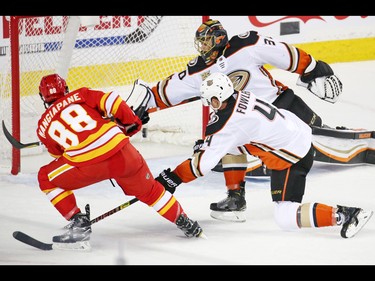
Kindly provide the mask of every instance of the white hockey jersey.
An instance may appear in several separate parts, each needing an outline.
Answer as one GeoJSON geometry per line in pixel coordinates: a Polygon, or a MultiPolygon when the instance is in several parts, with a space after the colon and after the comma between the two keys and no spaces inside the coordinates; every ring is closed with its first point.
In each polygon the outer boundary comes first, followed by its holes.
{"type": "Polygon", "coordinates": [[[312,132],[311,128],[294,114],[286,110],[279,109],[268,102],[247,91],[243,91],[233,95],[229,100],[226,108],[211,115],[211,118],[207,126],[206,133],[207,133],[204,144],[200,151],[176,167],[175,172],[181,177],[184,182],[188,182],[196,178],[204,175],[211,171],[223,156],[228,153],[236,155],[241,154],[250,154],[259,157],[266,165],[270,169],[281,170],[289,167],[304,157],[311,147],[312,143],[312,132]]]}
{"type": "MultiPolygon", "coordinates": [[[[229,41],[229,47],[226,47],[222,56],[218,58],[217,62],[207,66],[200,55],[189,62],[185,70],[171,75],[167,78],[157,83],[152,89],[156,101],[148,106],[156,106],[162,109],[200,98],[199,88],[202,82],[209,74],[216,72],[224,73],[232,80],[234,87],[237,91],[249,91],[272,104],[282,92],[288,89],[288,86],[273,78],[264,66],[270,65],[280,69],[301,75],[315,58],[296,47],[259,34],[255,31],[251,31],[231,37],[229,41]]],[[[346,134],[345,131],[332,130],[331,137],[315,136],[321,134],[314,131],[314,145],[316,152],[314,159],[321,162],[347,164],[368,163],[375,163],[373,137],[358,140],[357,136],[354,140],[341,137],[341,133],[346,134]],[[336,150],[339,144],[340,152],[336,150]]],[[[258,161],[248,168],[258,167],[262,162],[258,161]]],[[[348,135],[353,132],[349,131],[348,135]]]]}
{"type": "Polygon", "coordinates": [[[282,91],[288,88],[280,82],[273,79],[270,73],[265,69],[264,65],[268,64],[287,71],[295,73],[302,74],[313,58],[302,50],[293,46],[272,39],[272,38],[259,35],[256,31],[250,31],[243,34],[233,36],[229,41],[229,46],[224,51],[223,55],[212,65],[207,66],[200,55],[189,62],[186,69],[181,72],[173,74],[166,79],[157,83],[152,89],[155,97],[156,106],[162,109],[168,107],[173,106],[197,96],[199,97],[199,90],[201,83],[210,73],[219,72],[226,74],[231,79],[236,90],[246,90],[255,93],[260,97],[272,103],[282,91]]]}

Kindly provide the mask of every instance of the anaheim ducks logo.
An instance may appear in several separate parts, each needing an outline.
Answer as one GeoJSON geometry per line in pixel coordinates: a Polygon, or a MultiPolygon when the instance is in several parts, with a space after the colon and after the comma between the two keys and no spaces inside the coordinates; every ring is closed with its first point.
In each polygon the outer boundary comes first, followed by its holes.
{"type": "MultiPolygon", "coordinates": [[[[247,71],[243,70],[239,70],[228,74],[226,74],[231,80],[233,84],[233,86],[235,90],[240,91],[244,89],[247,85],[251,77],[251,74],[247,71]]],[[[203,81],[212,73],[209,71],[202,74],[201,73],[202,81],[203,81]]]]}
{"type": "Polygon", "coordinates": [[[213,113],[210,117],[210,121],[209,119],[207,126],[217,122],[219,121],[219,119],[218,115],[214,114],[213,113]]]}
{"type": "Polygon", "coordinates": [[[226,75],[228,75],[228,76],[231,80],[233,84],[234,89],[238,91],[240,91],[244,89],[248,83],[251,77],[250,73],[247,71],[243,70],[239,70],[226,75]]]}

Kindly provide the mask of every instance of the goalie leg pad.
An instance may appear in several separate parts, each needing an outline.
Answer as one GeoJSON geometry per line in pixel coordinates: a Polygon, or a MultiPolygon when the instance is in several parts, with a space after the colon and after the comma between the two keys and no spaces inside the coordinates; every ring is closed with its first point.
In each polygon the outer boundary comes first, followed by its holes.
{"type": "Polygon", "coordinates": [[[360,130],[362,131],[348,130],[324,129],[319,128],[313,131],[313,143],[315,151],[315,155],[314,160],[316,161],[337,164],[358,164],[362,163],[375,164],[375,139],[371,137],[372,135],[372,131],[360,130]]]}

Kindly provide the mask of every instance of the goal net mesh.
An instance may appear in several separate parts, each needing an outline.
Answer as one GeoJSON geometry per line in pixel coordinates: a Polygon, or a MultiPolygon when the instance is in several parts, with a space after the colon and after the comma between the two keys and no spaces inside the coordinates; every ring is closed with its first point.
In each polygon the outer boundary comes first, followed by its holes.
{"type": "MultiPolygon", "coordinates": [[[[19,47],[15,52],[10,43],[4,47],[0,61],[0,115],[10,133],[14,126],[20,126],[20,140],[24,143],[37,141],[36,128],[38,119],[45,109],[39,95],[38,87],[42,76],[57,72],[65,78],[70,90],[82,87],[88,87],[105,91],[120,90],[125,93],[131,90],[134,81],[139,78],[152,86],[157,82],[176,72],[184,70],[188,61],[197,55],[193,42],[195,31],[202,21],[202,16],[57,16],[45,16],[41,17],[19,17],[17,28],[19,47]],[[19,78],[17,85],[19,89],[20,124],[14,121],[16,112],[12,112],[12,103],[17,102],[12,95],[15,79],[18,75],[11,63],[15,56],[19,58],[19,78]]],[[[132,141],[146,141],[190,145],[201,136],[201,125],[202,107],[200,101],[190,103],[150,113],[150,121],[146,126],[148,134],[145,139],[140,132],[132,137],[132,141]]],[[[1,133],[0,144],[1,165],[10,165],[12,146],[1,133]]],[[[21,150],[21,155],[40,153],[44,151],[42,147],[21,150]]],[[[4,24],[5,36],[8,31],[5,19],[4,24]]]]}

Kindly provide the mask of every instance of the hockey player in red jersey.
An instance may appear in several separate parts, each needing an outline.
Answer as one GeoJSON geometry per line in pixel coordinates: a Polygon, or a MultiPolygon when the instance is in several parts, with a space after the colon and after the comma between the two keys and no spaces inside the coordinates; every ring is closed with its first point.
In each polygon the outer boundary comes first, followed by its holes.
{"type": "MultiPolygon", "coordinates": [[[[230,77],[236,90],[246,90],[254,92],[260,97],[272,103],[278,107],[290,110],[310,126],[322,127],[322,119],[298,96],[294,94],[293,90],[279,81],[275,80],[265,66],[267,64],[299,75],[298,84],[308,88],[313,94],[326,101],[333,103],[337,100],[342,90],[342,84],[329,65],[322,61],[318,61],[301,49],[259,34],[255,31],[233,36],[229,41],[227,33],[219,21],[210,19],[198,27],[195,37],[195,45],[200,55],[189,62],[185,70],[171,75],[166,79],[157,83],[152,89],[152,96],[147,106],[163,109],[179,104],[194,97],[199,97],[199,88],[201,83],[210,73],[217,72],[224,73],[230,77]]],[[[244,155],[228,155],[224,156],[221,162],[228,194],[226,198],[217,203],[211,203],[212,215],[219,219],[223,218],[227,220],[242,221],[246,220],[244,213],[246,207],[244,182],[241,180],[248,170],[248,158],[244,155]],[[234,216],[229,217],[231,211],[238,212],[234,216]],[[217,216],[221,210],[223,217],[217,216]]],[[[262,165],[257,160],[255,168],[262,165]]]]}
{"type": "Polygon", "coordinates": [[[211,107],[214,112],[206,128],[206,135],[203,146],[189,158],[178,165],[172,172],[170,168],[163,171],[157,178],[165,187],[173,193],[179,184],[190,182],[209,173],[221,158],[227,154],[236,155],[244,155],[248,154],[258,156],[271,170],[271,196],[274,203],[274,220],[280,228],[287,231],[292,231],[307,227],[316,227],[341,226],[340,234],[344,238],[350,238],[356,235],[368,221],[372,215],[374,211],[366,211],[358,207],[331,206],[316,202],[310,203],[302,203],[306,182],[306,178],[313,164],[314,150],[312,144],[312,131],[310,127],[294,114],[288,110],[280,109],[249,91],[236,91],[228,76],[219,72],[210,74],[201,84],[201,98],[204,105],[211,107]]]}
{"type": "Polygon", "coordinates": [[[89,247],[89,241],[91,230],[89,214],[82,213],[76,202],[74,190],[108,179],[114,179],[122,189],[124,194],[134,196],[144,203],[153,208],[163,217],[176,225],[189,237],[198,237],[203,232],[198,223],[188,218],[180,204],[172,194],[166,191],[162,185],[155,180],[147,164],[142,156],[130,142],[129,138],[140,130],[143,123],[147,123],[148,119],[147,114],[139,118],[115,91],[108,93],[83,87],[70,92],[65,80],[57,74],[43,76],[40,83],[39,92],[46,108],[38,123],[37,134],[40,140],[46,147],[49,153],[56,159],[48,164],[40,168],[38,175],[40,189],[45,193],[52,204],[64,218],[73,222],[69,230],[62,235],[52,237],[54,243],[82,243],[83,247],[89,247]]]}

